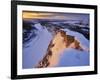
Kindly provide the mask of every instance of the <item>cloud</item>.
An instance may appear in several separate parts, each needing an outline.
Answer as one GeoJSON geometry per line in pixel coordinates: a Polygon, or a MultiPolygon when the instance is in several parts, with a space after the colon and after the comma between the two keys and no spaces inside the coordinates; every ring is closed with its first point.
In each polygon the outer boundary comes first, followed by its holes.
{"type": "Polygon", "coordinates": [[[23,11],[22,16],[23,19],[54,19],[67,20],[80,20],[84,21],[89,22],[89,14],[75,13],[61,13],[47,12],[43,12],[29,11],[23,11]]]}

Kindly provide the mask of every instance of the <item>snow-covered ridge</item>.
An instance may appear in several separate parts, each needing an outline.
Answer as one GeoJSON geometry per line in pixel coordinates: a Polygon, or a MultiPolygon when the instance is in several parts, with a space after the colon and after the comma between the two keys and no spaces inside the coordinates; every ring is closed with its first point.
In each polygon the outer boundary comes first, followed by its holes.
{"type": "MultiPolygon", "coordinates": [[[[82,47],[80,44],[80,42],[76,40],[74,36],[66,35],[66,33],[64,31],[60,30],[55,34],[55,35],[51,42],[50,43],[45,56],[43,58],[39,63],[37,66],[38,68],[49,67],[57,66],[58,65],[60,60],[60,56],[61,56],[63,51],[68,48],[77,49],[75,50],[83,51],[87,51],[88,49],[87,50],[83,48],[82,47]]],[[[68,53],[64,53],[62,54],[66,54],[68,53]]]]}
{"type": "Polygon", "coordinates": [[[23,68],[30,68],[37,67],[41,67],[39,64],[43,63],[42,64],[42,67],[43,67],[50,66],[48,67],[55,66],[74,66],[89,65],[89,26],[88,28],[85,24],[84,27],[76,24],[71,23],[66,23],[62,21],[59,22],[43,21],[40,20],[40,21],[35,20],[37,21],[25,21],[30,28],[24,27],[23,25],[23,46],[23,68]],[[48,53],[51,55],[51,52],[56,53],[54,52],[59,51],[57,52],[60,56],[61,57],[57,57],[57,55],[55,55],[56,58],[54,59],[59,58],[55,63],[51,63],[54,58],[55,57],[50,58],[49,61],[49,63],[43,65],[44,61],[48,62],[47,60],[46,57],[48,57],[48,53]],[[55,43],[53,44],[57,44],[59,50],[60,49],[64,49],[60,51],[58,50],[52,49],[52,50],[48,52],[49,51],[47,50],[51,48],[49,48],[52,42],[52,40],[55,43]],[[62,39],[60,32],[58,35],[59,30],[60,31],[65,34],[62,39]],[[68,63],[71,61],[75,61],[76,59],[76,63],[75,64],[73,63],[74,62],[68,63]],[[67,45],[66,43],[70,43],[71,44],[66,47],[65,44],[67,45]],[[71,60],[69,62],[68,61],[64,62],[63,60],[71,60]],[[63,39],[65,36],[65,40],[64,42],[63,39]],[[71,54],[72,56],[73,54],[72,59],[70,59],[71,58],[71,54]],[[69,38],[71,38],[72,39],[67,40],[69,38]],[[69,42],[72,41],[71,43],[69,42]],[[84,60],[86,59],[87,61],[84,60]],[[45,58],[46,60],[44,60],[45,58]],[[53,40],[56,40],[54,41],[53,40]]]}

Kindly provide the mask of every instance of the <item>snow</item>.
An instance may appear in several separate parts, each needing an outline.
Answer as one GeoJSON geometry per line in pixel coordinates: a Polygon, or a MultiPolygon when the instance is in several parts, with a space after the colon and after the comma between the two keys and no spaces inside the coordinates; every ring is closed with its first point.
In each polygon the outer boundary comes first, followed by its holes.
{"type": "Polygon", "coordinates": [[[86,51],[80,51],[73,49],[69,48],[67,49],[62,53],[64,54],[61,54],[59,62],[57,66],[61,66],[65,67],[66,65],[66,67],[71,66],[84,66],[89,65],[89,53],[86,51]]]}
{"type": "Polygon", "coordinates": [[[65,31],[66,31],[66,35],[67,35],[75,36],[75,39],[77,39],[83,47],[89,48],[89,40],[88,40],[81,34],[77,32],[69,30],[70,29],[61,29],[65,31]]]}
{"type": "Polygon", "coordinates": [[[35,26],[39,31],[38,36],[37,34],[38,38],[37,40],[35,39],[34,39],[29,43],[29,47],[25,48],[23,48],[23,68],[33,68],[35,65],[36,67],[36,65],[43,57],[46,53],[47,48],[52,38],[52,35],[48,32],[46,28],[41,28],[43,27],[39,24],[36,24],[35,26]]]}
{"type": "Polygon", "coordinates": [[[69,20],[67,21],[62,22],[65,23],[70,23],[71,24],[80,23],[80,20],[69,20]]]}
{"type": "Polygon", "coordinates": [[[40,23],[37,24],[35,24],[34,27],[38,29],[40,31],[44,30],[43,29],[43,25],[42,27],[40,23]]]}

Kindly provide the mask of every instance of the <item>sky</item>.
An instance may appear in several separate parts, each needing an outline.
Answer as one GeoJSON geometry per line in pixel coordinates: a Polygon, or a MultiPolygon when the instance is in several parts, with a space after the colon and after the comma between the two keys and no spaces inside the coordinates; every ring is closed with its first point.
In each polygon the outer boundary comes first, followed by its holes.
{"type": "Polygon", "coordinates": [[[41,12],[27,11],[23,11],[22,16],[23,14],[22,18],[23,16],[23,19],[51,19],[64,20],[80,20],[84,22],[87,22],[88,24],[89,20],[89,14],[77,13],[61,13],[47,12],[41,12]]]}

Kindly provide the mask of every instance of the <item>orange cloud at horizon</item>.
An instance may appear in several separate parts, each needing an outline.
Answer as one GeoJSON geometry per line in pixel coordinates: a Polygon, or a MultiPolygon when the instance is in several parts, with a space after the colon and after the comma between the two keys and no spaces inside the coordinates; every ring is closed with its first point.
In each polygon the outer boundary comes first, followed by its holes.
{"type": "Polygon", "coordinates": [[[43,13],[35,12],[23,11],[22,16],[23,19],[40,19],[47,18],[54,15],[53,13],[43,13]]]}

